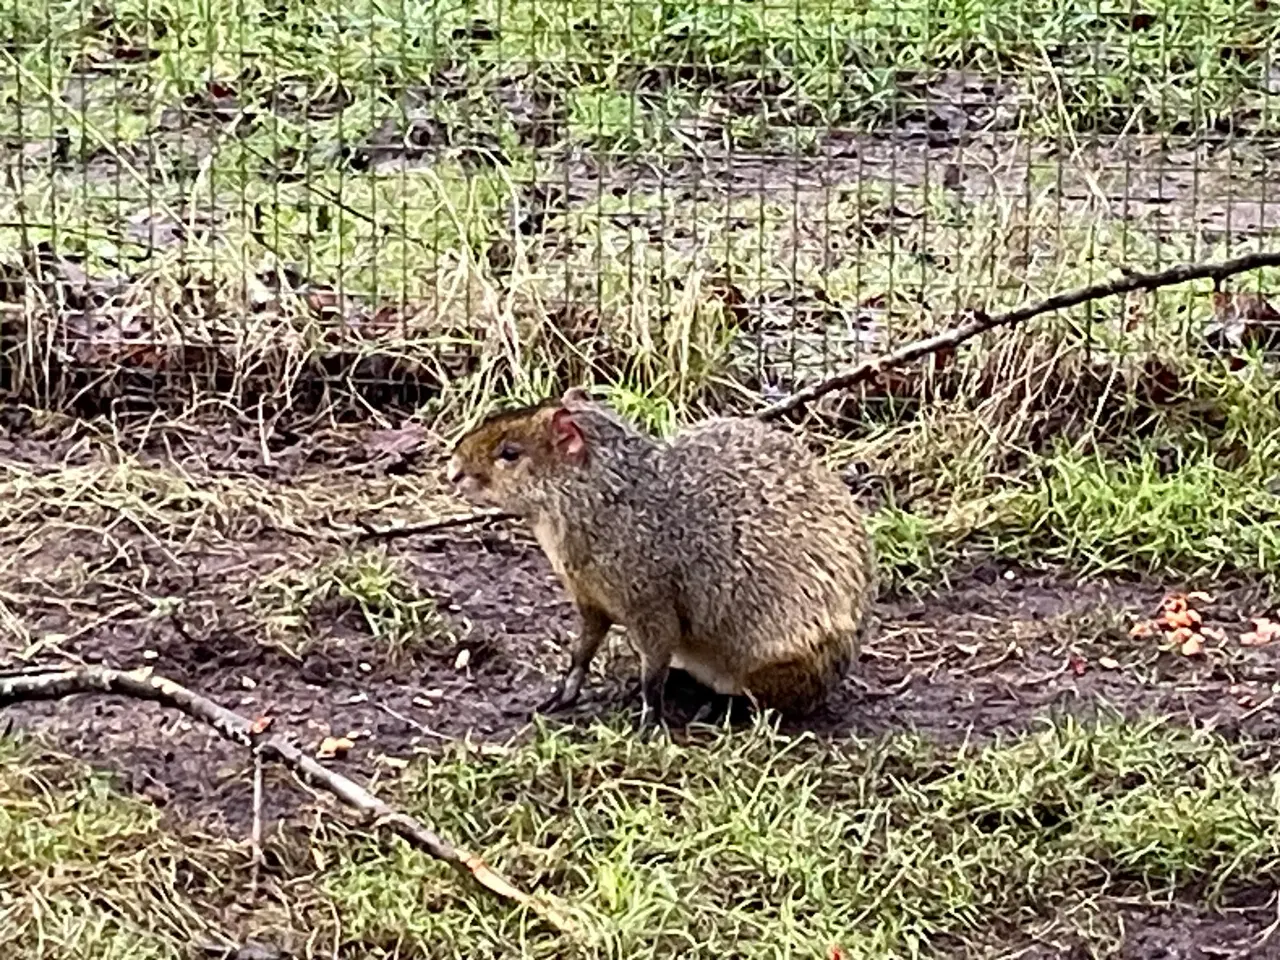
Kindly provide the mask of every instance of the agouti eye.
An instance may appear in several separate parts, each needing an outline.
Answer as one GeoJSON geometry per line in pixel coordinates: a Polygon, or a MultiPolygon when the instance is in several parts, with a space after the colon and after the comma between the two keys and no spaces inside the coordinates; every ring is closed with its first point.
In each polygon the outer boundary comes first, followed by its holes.
{"type": "Polygon", "coordinates": [[[497,457],[501,460],[510,463],[514,462],[519,459],[521,452],[517,446],[505,443],[497,450],[497,457]]]}

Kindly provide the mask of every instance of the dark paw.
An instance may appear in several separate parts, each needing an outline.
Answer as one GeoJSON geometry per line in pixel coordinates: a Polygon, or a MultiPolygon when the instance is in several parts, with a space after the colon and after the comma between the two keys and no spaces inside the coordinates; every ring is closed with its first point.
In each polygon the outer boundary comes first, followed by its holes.
{"type": "Polygon", "coordinates": [[[689,722],[690,726],[702,724],[711,725],[717,725],[723,720],[724,712],[722,706],[712,701],[708,701],[699,706],[689,722]]]}
{"type": "Polygon", "coordinates": [[[583,676],[575,671],[571,672],[562,678],[551,695],[535,707],[534,714],[552,713],[564,710],[574,705],[578,702],[583,676]]]}
{"type": "Polygon", "coordinates": [[[563,683],[557,686],[553,693],[535,706],[533,714],[549,714],[561,711],[571,706],[573,702],[565,694],[563,683]]]}

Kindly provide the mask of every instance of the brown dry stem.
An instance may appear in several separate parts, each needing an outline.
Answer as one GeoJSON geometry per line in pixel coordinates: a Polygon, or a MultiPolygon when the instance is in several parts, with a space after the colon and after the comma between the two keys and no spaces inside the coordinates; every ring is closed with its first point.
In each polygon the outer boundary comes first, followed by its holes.
{"type": "Polygon", "coordinates": [[[388,540],[416,536],[470,525],[492,523],[516,519],[514,515],[494,510],[483,510],[474,512],[447,517],[436,520],[419,523],[376,528],[364,521],[357,521],[362,531],[358,540],[388,540]]]}
{"type": "Polygon", "coordinates": [[[495,895],[530,909],[561,933],[577,934],[576,926],[561,908],[544,897],[535,897],[525,893],[487,865],[482,858],[441,838],[419,821],[391,807],[352,780],[324,767],[297,747],[276,736],[262,737],[254,734],[252,722],[209,699],[152,672],[149,668],[127,671],[98,666],[77,666],[0,674],[0,708],[18,702],[59,699],[80,694],[114,694],[152,701],[178,710],[212,727],[221,737],[277,759],[313,785],[325,790],[359,813],[375,827],[385,827],[414,847],[466,874],[495,895]]]}
{"type": "Polygon", "coordinates": [[[881,372],[958,345],[989,330],[1015,325],[1043,314],[1072,307],[1094,300],[1139,290],[1152,290],[1200,279],[1213,279],[1216,283],[1230,276],[1269,266],[1280,266],[1280,251],[1254,253],[1215,263],[1185,263],[1157,273],[1128,273],[1117,279],[1061,292],[1041,301],[995,316],[980,313],[968,323],[957,325],[932,336],[913,341],[890,353],[863,362],[840,373],[794,393],[758,411],[755,416],[766,421],[781,417],[827,394],[869,379],[881,372]]]}

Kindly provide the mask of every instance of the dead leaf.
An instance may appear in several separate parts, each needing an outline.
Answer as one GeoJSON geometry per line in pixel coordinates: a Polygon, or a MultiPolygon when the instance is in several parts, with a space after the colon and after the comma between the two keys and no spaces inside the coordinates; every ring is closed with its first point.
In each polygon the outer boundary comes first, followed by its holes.
{"type": "Polygon", "coordinates": [[[419,425],[407,424],[399,428],[375,430],[366,435],[363,444],[367,456],[373,459],[387,458],[397,460],[407,458],[421,447],[427,438],[426,429],[419,425]]]}
{"type": "Polygon", "coordinates": [[[974,644],[956,643],[955,645],[958,650],[968,656],[973,656],[977,654],[980,648],[978,644],[974,644]]]}
{"type": "Polygon", "coordinates": [[[1180,651],[1183,656],[1192,657],[1202,654],[1204,650],[1203,642],[1197,634],[1192,634],[1181,644],[1180,651]]]}
{"type": "Polygon", "coordinates": [[[1213,295],[1213,304],[1216,317],[1223,322],[1235,319],[1247,319],[1265,321],[1280,321],[1280,313],[1260,294],[1248,292],[1234,292],[1216,291],[1213,295]]]}
{"type": "Polygon", "coordinates": [[[831,944],[828,949],[827,956],[828,960],[844,960],[844,954],[842,948],[837,944],[831,944]]]}
{"type": "Polygon", "coordinates": [[[1137,622],[1128,633],[1131,638],[1140,638],[1145,639],[1153,637],[1157,632],[1155,624],[1149,620],[1137,622]]]}
{"type": "Polygon", "coordinates": [[[708,291],[711,296],[720,300],[740,325],[747,323],[750,318],[750,312],[747,306],[747,298],[739,287],[731,282],[727,277],[718,277],[710,282],[708,291]]]}
{"type": "Polygon", "coordinates": [[[1212,605],[1215,601],[1211,595],[1202,591],[1194,591],[1185,595],[1188,601],[1194,600],[1205,605],[1212,605]]]}
{"type": "Polygon", "coordinates": [[[354,745],[353,741],[344,737],[326,737],[321,743],[315,756],[320,759],[329,759],[348,752],[354,745]]]}
{"type": "Polygon", "coordinates": [[[1237,349],[1261,346],[1265,349],[1273,349],[1280,340],[1280,313],[1262,296],[1256,293],[1216,291],[1212,294],[1213,301],[1214,321],[1205,328],[1204,336],[1210,348],[1220,351],[1233,348],[1237,349]]]}
{"type": "Polygon", "coordinates": [[[471,657],[471,653],[469,649],[463,648],[457,654],[454,665],[456,670],[461,671],[467,668],[470,662],[471,657]]]}
{"type": "Polygon", "coordinates": [[[252,722],[250,730],[252,735],[257,736],[265,732],[273,724],[273,718],[269,716],[263,715],[257,718],[252,722]]]}
{"type": "Polygon", "coordinates": [[[1201,627],[1200,634],[1204,637],[1219,643],[1225,642],[1227,638],[1224,630],[1216,627],[1201,627]]]}
{"type": "Polygon", "coordinates": [[[1185,394],[1185,386],[1177,371],[1167,364],[1152,357],[1143,362],[1141,384],[1145,391],[1147,399],[1154,404],[1163,405],[1170,404],[1185,394]]]}
{"type": "Polygon", "coordinates": [[[1280,639],[1280,624],[1265,617],[1254,617],[1250,618],[1254,625],[1254,630],[1244,634],[1240,638],[1241,646],[1264,646],[1273,640],[1280,639]]]}
{"type": "Polygon", "coordinates": [[[1191,628],[1199,624],[1203,620],[1196,610],[1189,608],[1184,608],[1174,611],[1167,612],[1164,617],[1165,624],[1173,628],[1191,628]]]}
{"type": "Polygon", "coordinates": [[[341,298],[337,291],[329,287],[321,285],[309,285],[308,287],[297,292],[310,311],[316,316],[327,319],[333,319],[342,315],[342,305],[341,298]]]}
{"type": "Polygon", "coordinates": [[[1071,655],[1069,662],[1070,669],[1077,676],[1081,676],[1088,670],[1088,664],[1083,658],[1076,655],[1071,655]]]}
{"type": "Polygon", "coordinates": [[[1105,669],[1112,670],[1119,669],[1120,665],[1118,661],[1111,657],[1107,656],[1103,656],[1098,659],[1099,665],[1105,669]]]}

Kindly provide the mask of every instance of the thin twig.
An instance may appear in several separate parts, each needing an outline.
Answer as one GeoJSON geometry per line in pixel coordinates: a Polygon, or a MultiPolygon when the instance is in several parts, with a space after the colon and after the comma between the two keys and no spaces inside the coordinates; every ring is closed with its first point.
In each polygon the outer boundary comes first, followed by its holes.
{"type": "Polygon", "coordinates": [[[35,700],[54,700],[78,694],[117,694],[157,702],[206,723],[227,740],[273,756],[315,786],[326,790],[377,826],[385,827],[413,846],[446,863],[499,897],[529,908],[561,932],[577,934],[577,926],[548,897],[532,897],[510,883],[476,855],[441,838],[416,819],[397,811],[355,782],[327,768],[295,746],[277,736],[257,738],[250,721],[216,703],[144,668],[127,672],[98,666],[51,669],[44,673],[0,673],[0,706],[35,700]]]}
{"type": "Polygon", "coordinates": [[[260,871],[263,860],[263,854],[261,842],[262,836],[263,774],[263,755],[261,749],[254,748],[253,753],[254,766],[251,841],[251,854],[252,858],[250,887],[252,900],[256,900],[257,896],[260,871]]]}
{"type": "Polygon", "coordinates": [[[1280,927],[1280,893],[1277,893],[1276,902],[1276,919],[1263,930],[1255,941],[1247,950],[1242,952],[1242,955],[1260,950],[1263,946],[1267,944],[1280,927]]]}
{"type": "Polygon", "coordinates": [[[850,675],[850,679],[862,690],[865,698],[877,699],[893,697],[902,693],[913,683],[917,676],[915,671],[910,671],[897,682],[888,687],[874,686],[862,678],[850,675]]]}
{"type": "Polygon", "coordinates": [[[1239,723],[1243,723],[1259,713],[1268,709],[1277,701],[1277,694],[1271,694],[1267,698],[1241,714],[1237,721],[1239,723]]]}
{"type": "Polygon", "coordinates": [[[385,703],[375,704],[384,712],[421,733],[447,742],[456,742],[459,738],[441,733],[404,714],[397,711],[385,703]]]}
{"type": "Polygon", "coordinates": [[[1010,641],[1003,652],[994,658],[961,669],[956,672],[965,675],[971,675],[992,669],[1002,664],[1019,652],[1017,641],[1010,641]]]}
{"type": "Polygon", "coordinates": [[[400,525],[383,528],[375,528],[365,520],[356,520],[357,524],[363,532],[358,539],[362,541],[369,540],[387,540],[414,536],[436,532],[447,529],[517,519],[515,515],[493,510],[488,510],[453,516],[421,523],[400,525]]]}
{"type": "Polygon", "coordinates": [[[1280,266],[1280,251],[1255,253],[1216,263],[1183,264],[1157,273],[1128,273],[1117,279],[1058,293],[1044,300],[995,316],[980,314],[969,322],[912,342],[892,352],[863,362],[839,374],[798,391],[758,411],[755,416],[763,420],[772,420],[789,413],[833,391],[844,389],[871,378],[883,371],[960,344],[986,331],[1019,323],[1043,314],[1072,307],[1090,301],[1139,290],[1150,290],[1200,279],[1212,279],[1219,282],[1227,277],[1263,267],[1280,266]]]}

